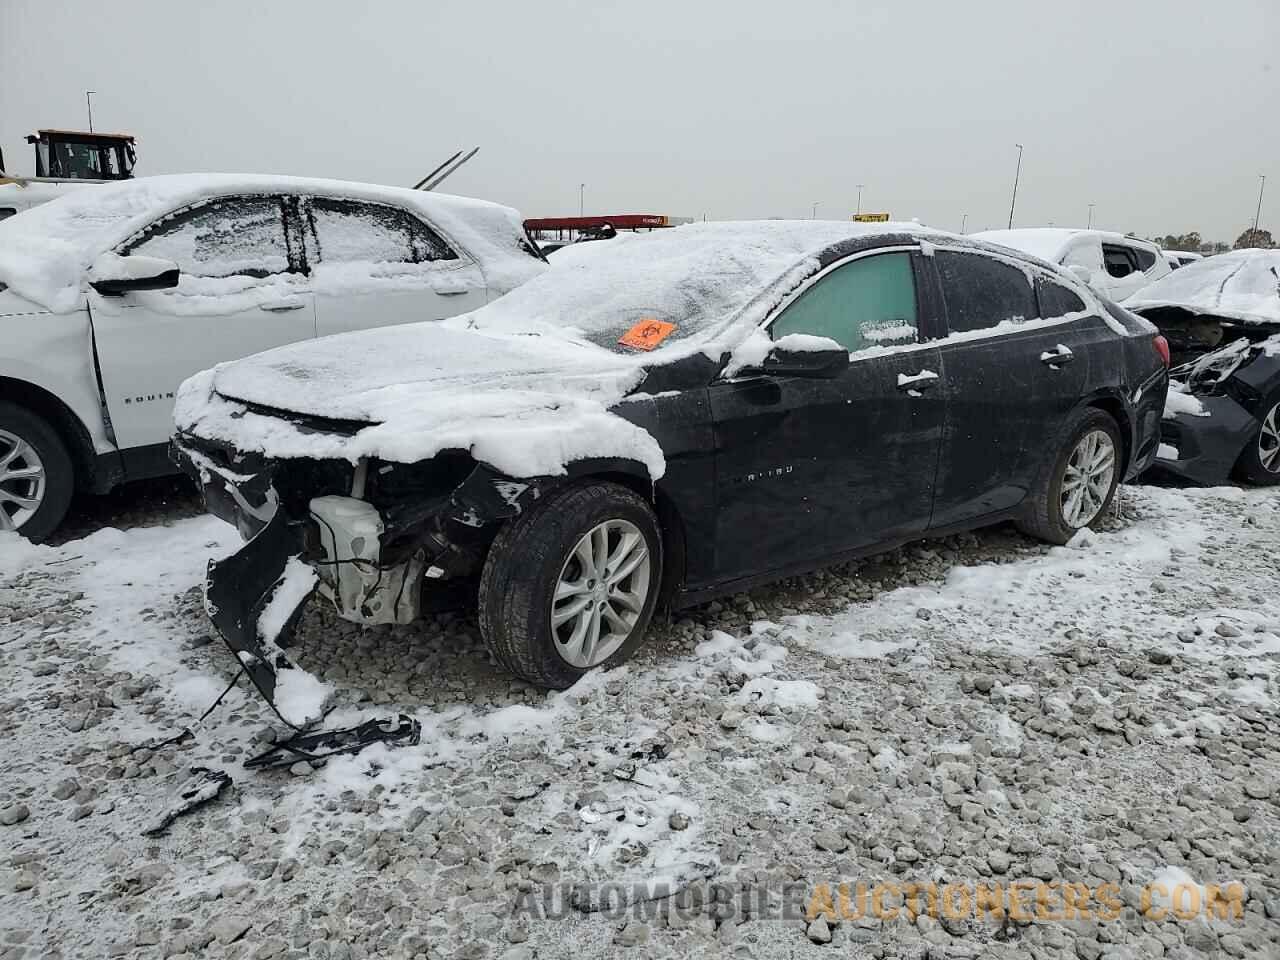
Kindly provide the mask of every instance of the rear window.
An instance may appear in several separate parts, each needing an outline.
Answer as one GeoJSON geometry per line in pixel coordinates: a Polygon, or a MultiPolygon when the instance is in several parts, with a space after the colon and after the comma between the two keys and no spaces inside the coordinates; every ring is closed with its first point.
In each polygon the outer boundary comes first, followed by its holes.
{"type": "Polygon", "coordinates": [[[937,251],[935,258],[942,284],[950,332],[955,333],[991,328],[1007,321],[1022,322],[1038,318],[1039,312],[1034,289],[1023,271],[1013,265],[986,255],[965,252],[937,251]]]}
{"type": "Polygon", "coordinates": [[[1137,260],[1140,269],[1145,272],[1155,266],[1157,258],[1155,253],[1142,247],[1133,247],[1132,250],[1137,260]]]}
{"type": "Polygon", "coordinates": [[[1082,299],[1075,293],[1063,285],[1041,277],[1039,281],[1039,298],[1042,315],[1047,318],[1053,318],[1084,311],[1086,307],[1082,299]]]}

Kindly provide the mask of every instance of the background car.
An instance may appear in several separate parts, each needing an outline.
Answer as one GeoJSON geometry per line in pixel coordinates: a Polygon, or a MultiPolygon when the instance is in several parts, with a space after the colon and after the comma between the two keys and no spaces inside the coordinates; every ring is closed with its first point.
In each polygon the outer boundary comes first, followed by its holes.
{"type": "Polygon", "coordinates": [[[545,261],[528,240],[516,211],[494,204],[441,194],[344,182],[260,176],[194,175],[144,178],[78,190],[0,222],[0,470],[0,529],[18,529],[35,540],[52,532],[64,515],[74,488],[103,492],[121,481],[174,472],[167,450],[174,393],[184,378],[201,369],[279,345],[348,330],[445,317],[477,308],[545,269],[545,261]]]}
{"type": "MultiPolygon", "coordinates": [[[[1061,544],[1103,515],[1119,482],[1145,468],[1155,455],[1167,376],[1163,340],[1147,322],[1104,303],[1072,275],[1012,251],[908,224],[865,225],[807,221],[693,225],[600,248],[583,264],[559,266],[486,308],[439,324],[358,333],[269,352],[201,374],[182,386],[174,444],[213,512],[236,524],[250,543],[211,569],[209,595],[222,636],[262,674],[260,614],[296,555],[315,565],[321,590],[348,620],[407,623],[452,584],[478,598],[481,630],[496,656],[516,675],[543,685],[565,688],[589,669],[618,662],[638,647],[658,600],[678,606],[920,537],[1012,518],[1033,535],[1061,544]]],[[[274,677],[254,676],[270,700],[274,677]]],[[[273,623],[290,614],[272,600],[273,623]]],[[[301,604],[307,590],[281,591],[301,604]]]]}
{"type": "Polygon", "coordinates": [[[1203,259],[1203,255],[1199,253],[1187,251],[1163,250],[1163,253],[1171,268],[1176,270],[1183,266],[1203,259]]]}
{"type": "Polygon", "coordinates": [[[1260,485],[1280,485],[1280,250],[1245,249],[1196,261],[1137,293],[1127,306],[1157,325],[1169,340],[1176,369],[1162,430],[1162,444],[1155,467],[1160,472],[1200,484],[1219,484],[1233,478],[1260,485]]]}
{"type": "Polygon", "coordinates": [[[1123,301],[1144,286],[1168,274],[1172,269],[1160,248],[1152,243],[1108,231],[1053,228],[1046,227],[987,231],[971,234],[976,238],[1022,251],[1075,270],[1085,281],[1117,302],[1123,301]]]}

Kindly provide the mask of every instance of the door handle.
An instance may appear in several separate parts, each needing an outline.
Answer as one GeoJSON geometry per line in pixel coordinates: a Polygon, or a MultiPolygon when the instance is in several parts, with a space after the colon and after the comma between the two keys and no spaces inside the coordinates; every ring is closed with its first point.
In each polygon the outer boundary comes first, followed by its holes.
{"type": "Polygon", "coordinates": [[[466,288],[438,288],[434,290],[438,295],[445,296],[456,296],[468,293],[470,291],[466,288]]]}
{"type": "Polygon", "coordinates": [[[939,380],[938,373],[925,369],[913,375],[899,373],[897,379],[897,389],[912,397],[921,397],[924,390],[932,389],[939,380]]]}
{"type": "Polygon", "coordinates": [[[263,310],[269,312],[286,312],[304,308],[305,302],[280,302],[282,303],[266,304],[262,305],[263,310]]]}
{"type": "Polygon", "coordinates": [[[1056,369],[1061,366],[1068,364],[1074,361],[1074,354],[1069,348],[1062,344],[1058,344],[1054,351],[1045,351],[1040,356],[1040,361],[1051,368],[1056,369]]]}

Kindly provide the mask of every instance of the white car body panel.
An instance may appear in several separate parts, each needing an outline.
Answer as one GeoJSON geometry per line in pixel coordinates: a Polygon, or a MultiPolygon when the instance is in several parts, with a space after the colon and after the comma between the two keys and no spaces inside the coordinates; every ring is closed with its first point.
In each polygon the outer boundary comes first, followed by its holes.
{"type": "Polygon", "coordinates": [[[108,298],[91,291],[88,304],[93,318],[104,393],[118,445],[126,448],[166,443],[172,431],[172,408],[176,389],[188,376],[228,359],[315,337],[313,298],[304,280],[295,291],[277,291],[257,305],[225,314],[194,313],[184,302],[193,298],[181,289],[136,292],[108,298]]]}
{"type": "Polygon", "coordinates": [[[9,291],[0,291],[0,342],[6,346],[0,353],[0,376],[32,385],[56,397],[79,419],[89,436],[96,454],[108,453],[116,449],[106,432],[93,362],[93,341],[88,312],[84,310],[69,314],[54,314],[9,291]]]}

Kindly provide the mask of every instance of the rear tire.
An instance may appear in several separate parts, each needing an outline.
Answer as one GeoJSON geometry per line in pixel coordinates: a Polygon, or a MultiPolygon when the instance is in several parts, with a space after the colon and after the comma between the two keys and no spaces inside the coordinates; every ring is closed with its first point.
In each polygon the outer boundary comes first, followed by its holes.
{"type": "Polygon", "coordinates": [[[1064,428],[1056,457],[1041,473],[1036,485],[1027,498],[1024,515],[1016,524],[1023,532],[1053,544],[1063,545],[1082,529],[1096,524],[1105,514],[1113,499],[1120,480],[1123,448],[1118,426],[1110,415],[1096,408],[1085,407],[1074,411],[1064,428]]]}
{"type": "Polygon", "coordinates": [[[0,401],[0,531],[15,530],[33,542],[41,542],[58,527],[68,510],[75,485],[74,466],[61,438],[47,421],[23,407],[0,401]]]}
{"type": "Polygon", "coordinates": [[[609,481],[562,487],[539,500],[500,530],[489,550],[482,573],[479,594],[480,630],[493,655],[516,676],[540,686],[564,690],[592,669],[608,669],[628,659],[642,643],[658,597],[662,568],[662,543],[656,516],[649,503],[627,488],[609,481]]]}
{"type": "Polygon", "coordinates": [[[1235,473],[1237,478],[1254,485],[1265,486],[1280,485],[1280,391],[1275,391],[1259,405],[1260,421],[1258,430],[1245,447],[1237,463],[1235,473]]]}

